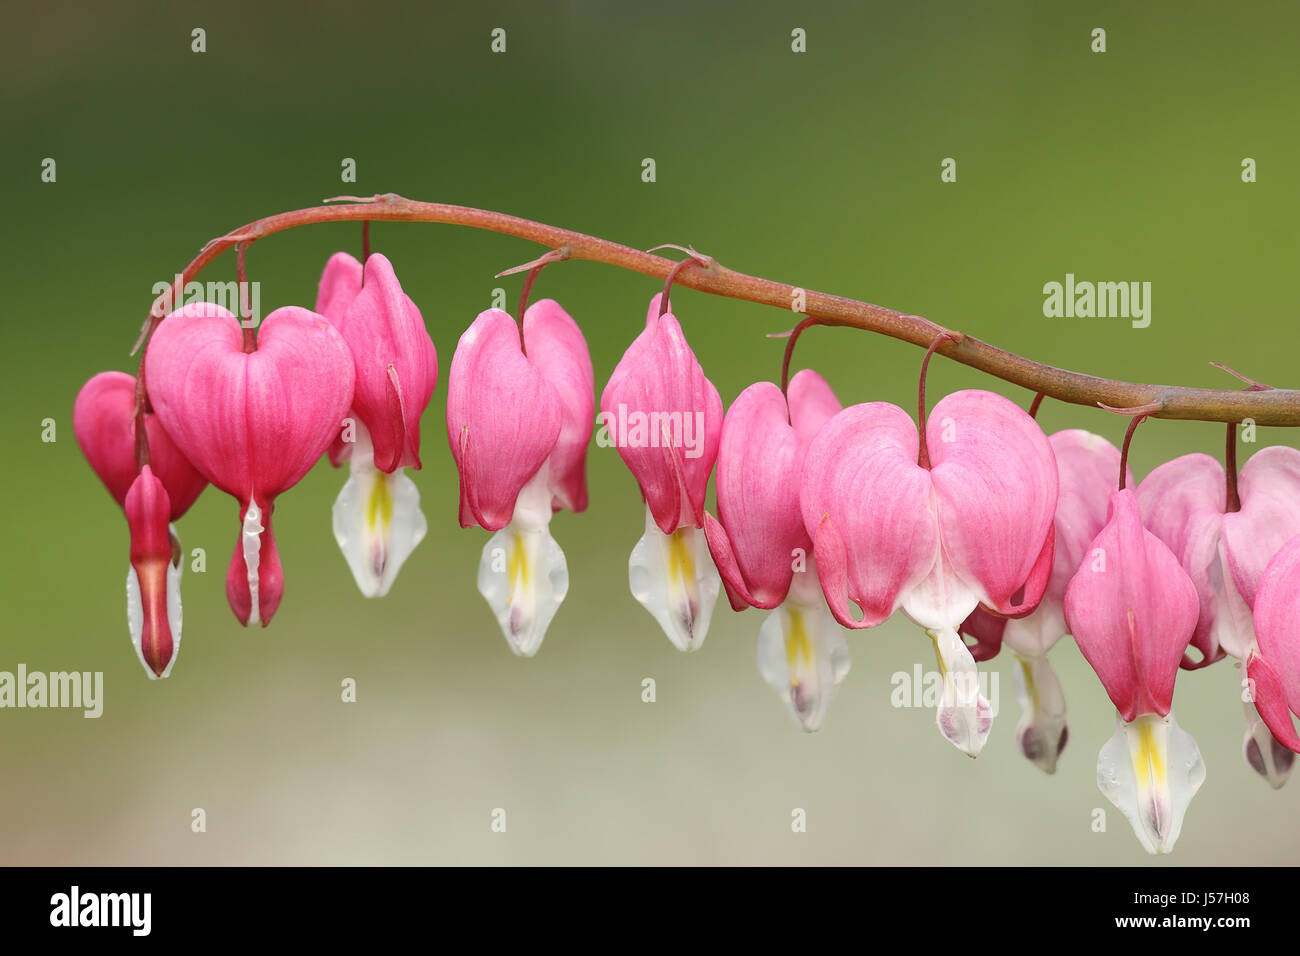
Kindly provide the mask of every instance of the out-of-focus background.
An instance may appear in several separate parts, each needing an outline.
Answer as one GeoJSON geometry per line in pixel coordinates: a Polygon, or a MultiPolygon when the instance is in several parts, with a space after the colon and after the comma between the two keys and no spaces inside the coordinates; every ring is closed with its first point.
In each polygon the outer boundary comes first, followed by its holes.
{"type": "MultiPolygon", "coordinates": [[[[450,226],[375,224],[373,238],[422,310],[439,350],[443,375],[424,421],[424,470],[416,476],[431,529],[385,600],[362,599],[331,537],[329,508],[345,476],[322,465],[277,503],[276,528],[288,586],[271,628],[244,631],[226,606],[223,574],[239,528],[235,501],[210,488],[180,525],[183,545],[207,550],[207,573],[186,575],[184,641],[171,679],[148,682],[130,647],[124,617],[126,523],[77,450],[70,417],[77,388],[95,371],[124,368],[154,285],[182,267],[207,239],[261,216],[346,193],[390,192],[511,212],[640,246],[688,242],[735,268],[920,314],[1048,363],[1122,379],[1234,387],[1212,360],[1270,384],[1297,385],[1295,273],[1300,172],[1294,44],[1300,13],[1293,5],[1158,4],[534,3],[440,4],[48,3],[11,7],[0,44],[5,369],[1,669],[104,671],[105,712],[0,710],[0,861],[8,863],[995,863],[1147,863],[1134,835],[1095,787],[1095,758],[1115,719],[1102,687],[1068,639],[1052,654],[1070,700],[1071,741],[1053,778],[1018,755],[1012,662],[998,658],[1000,713],[984,755],[972,762],[938,736],[932,710],[891,707],[891,674],[934,665],[929,641],[905,619],[849,636],[852,664],[822,732],[804,735],[755,670],[756,613],[720,608],[701,652],[679,654],[627,592],[626,558],[645,520],[636,485],[612,448],[591,448],[589,512],[552,523],[571,570],[571,591],[536,659],[515,659],[473,584],[484,532],[457,527],[455,474],[443,426],[446,373],[458,337],[500,284],[514,303],[520,281],[492,275],[540,252],[526,242],[450,226]],[[1152,323],[1043,317],[1043,284],[1078,279],[1153,282],[1152,323]],[[956,159],[957,183],[940,183],[940,162],[956,159]],[[1243,158],[1257,160],[1258,183],[1241,182],[1243,158]],[[206,810],[207,833],[191,833],[192,809],[206,810]],[[339,181],[346,157],[357,160],[357,183],[339,181]],[[340,681],[351,677],[359,701],[340,702],[340,681]],[[57,160],[57,182],[41,182],[43,158],[57,160]],[[807,833],[791,833],[793,809],[807,811],[807,833]],[[489,51],[495,27],[506,29],[507,52],[489,51]],[[495,807],[508,812],[506,834],[490,830],[495,807]],[[643,158],[656,159],[657,182],[641,182],[643,158]],[[57,442],[40,441],[44,418],[57,420],[57,442]],[[1095,27],[1106,29],[1107,52],[1090,52],[1095,27]],[[807,53],[791,52],[793,29],[806,30],[807,53]],[[206,53],[190,52],[194,28],[206,30],[206,53]],[[657,681],[657,702],[641,702],[645,677],[657,681]]],[[[1238,675],[1231,661],[1179,677],[1174,710],[1199,743],[1209,772],[1170,864],[1300,862],[1300,780],[1275,793],[1242,762],[1238,675]]],[[[777,377],[788,313],[681,290],[675,308],[700,361],[728,404],[750,382],[777,377]]],[[[546,270],[534,294],[559,298],[587,333],[600,388],[642,323],[656,281],[598,264],[569,263],[546,270]]],[[[843,400],[913,402],[920,351],[900,342],[849,330],[812,330],[795,359],[824,373],[843,400]]],[[[248,257],[263,305],[312,304],[321,267],[335,249],[360,250],[357,225],[302,228],[258,243],[248,257]]],[[[1131,461],[1139,474],[1184,451],[1221,452],[1222,426],[1152,421],[1139,430],[1131,461]]],[[[1086,427],[1119,442],[1125,423],[1103,411],[1046,403],[1044,428],[1086,427]]],[[[1026,392],[936,359],[931,394],[980,385],[1027,403],[1026,392]]],[[[233,279],[233,259],[223,257],[202,278],[233,279]]],[[[1297,441],[1288,431],[1260,429],[1259,444],[1297,441]]]]}

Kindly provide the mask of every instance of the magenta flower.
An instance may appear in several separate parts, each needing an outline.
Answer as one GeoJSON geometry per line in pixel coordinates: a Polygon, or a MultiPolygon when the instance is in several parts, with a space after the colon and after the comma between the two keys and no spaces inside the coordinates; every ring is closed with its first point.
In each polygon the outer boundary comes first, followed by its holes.
{"type": "Polygon", "coordinates": [[[578,513],[587,507],[586,452],[593,428],[594,376],[585,340],[575,321],[553,300],[542,300],[527,307],[522,332],[510,314],[495,308],[481,313],[460,339],[450,369],[447,414],[448,437],[460,477],[460,524],[496,532],[483,548],[477,586],[493,610],[512,651],[527,658],[535,655],[569,586],[566,558],[548,531],[552,512],[567,508],[578,513]]]}
{"type": "Polygon", "coordinates": [[[1195,630],[1198,608],[1196,588],[1172,552],[1157,536],[1143,527],[1138,502],[1131,488],[1112,492],[1109,517],[1067,588],[1064,601],[1065,619],[1084,657],[1097,674],[1117,710],[1117,730],[1098,755],[1098,788],[1124,813],[1148,853],[1169,853],[1177,840],[1188,805],[1205,778],[1205,770],[1195,741],[1177,725],[1172,713],[1172,697],[1179,664],[1195,630]]]}
{"type": "Polygon", "coordinates": [[[1047,584],[1053,555],[1053,517],[1057,500],[1057,471],[1050,445],[1034,420],[1013,403],[991,392],[968,390],[948,395],[935,406],[927,421],[925,436],[928,466],[919,463],[921,446],[916,425],[904,410],[887,403],[860,404],[843,410],[824,426],[810,444],[802,473],[801,504],[805,525],[813,542],[820,582],[832,614],[846,628],[874,627],[900,608],[934,640],[944,691],[936,717],[942,735],[972,757],[981,750],[993,722],[990,704],[978,690],[978,668],[957,629],[980,603],[1002,615],[1022,615],[1034,610],[1047,584]],[[857,605],[862,618],[854,620],[849,602],[857,605]]]}
{"type": "Polygon", "coordinates": [[[719,518],[705,513],[704,524],[708,545],[734,610],[755,607],[774,611],[765,618],[758,635],[759,672],[786,702],[794,716],[806,730],[816,731],[824,720],[834,689],[850,668],[846,637],[830,614],[818,585],[813,550],[799,507],[800,478],[808,442],[841,407],[827,382],[811,370],[802,370],[789,382],[789,403],[776,385],[764,381],[745,388],[725,415],[718,452],[716,481],[719,518]]]}
{"type": "Polygon", "coordinates": [[[277,309],[262,322],[255,351],[245,352],[241,324],[226,308],[199,302],[171,314],[159,326],[150,343],[145,364],[148,391],[158,417],[179,448],[206,479],[239,501],[242,530],[227,573],[227,598],[237,618],[244,624],[268,624],[282,597],[283,575],[270,523],[275,497],[298,482],[327,449],[353,399],[353,359],[342,337],[322,316],[296,306],[277,309]]]}
{"type": "MultiPolygon", "coordinates": [[[[1296,535],[1278,550],[1259,580],[1254,606],[1254,627],[1257,644],[1249,650],[1246,663],[1248,674],[1247,695],[1276,742],[1268,746],[1284,746],[1290,752],[1300,752],[1300,739],[1292,721],[1292,713],[1300,713],[1300,535],[1296,535]]],[[[1252,754],[1248,739],[1246,756],[1258,772],[1265,773],[1259,764],[1276,759],[1276,754],[1258,751],[1252,754]]]]}
{"type": "MultiPolygon", "coordinates": [[[[1251,457],[1242,468],[1237,484],[1240,510],[1228,511],[1226,472],[1220,463],[1205,454],[1187,454],[1159,466],[1141,484],[1137,491],[1146,526],[1171,548],[1196,587],[1200,609],[1192,644],[1201,654],[1198,662],[1185,655],[1182,666],[1189,669],[1208,665],[1228,654],[1244,664],[1257,644],[1252,609],[1263,571],[1285,541],[1300,531],[1300,515],[1294,504],[1300,497],[1300,450],[1281,446],[1264,448],[1251,457]]],[[[1247,693],[1242,696],[1247,729],[1242,745],[1247,761],[1276,789],[1284,784],[1293,762],[1290,752],[1273,740],[1247,693]]]]}
{"type": "Polygon", "coordinates": [[[419,490],[402,469],[419,467],[419,420],[435,389],[438,369],[436,350],[418,310],[402,290],[388,259],[378,253],[370,256],[363,267],[355,258],[340,252],[330,258],[321,279],[316,308],[340,331],[354,358],[355,390],[350,414],[329,452],[335,466],[347,459],[351,473],[333,507],[334,534],[361,592],[370,598],[386,595],[402,565],[426,534],[427,522],[419,507],[419,490]]]}
{"type": "Polygon", "coordinates": [[[613,444],[637,481],[646,504],[646,529],[629,558],[629,586],[634,597],[654,616],[674,646],[683,651],[696,650],[705,639],[720,585],[704,533],[704,500],[721,438],[723,407],[716,387],[706,378],[671,309],[660,315],[661,293],[649,303],[646,326],[619,361],[601,396],[602,444],[613,444]]]}
{"type": "MultiPolygon", "coordinates": [[[[1020,618],[999,618],[979,607],[963,625],[962,632],[976,637],[977,647],[971,651],[977,661],[991,656],[1004,642],[1016,657],[1021,715],[1017,728],[1017,740],[1023,755],[1046,773],[1053,773],[1068,738],[1067,712],[1063,689],[1046,655],[1068,631],[1062,605],[1068,584],[1086,556],[1089,545],[1105,524],[1111,495],[1120,468],[1121,452],[1106,439],[1087,431],[1072,429],[1054,433],[1049,439],[1057,465],[1059,493],[1054,520],[1054,554],[1051,575],[1036,610],[1020,618]]],[[[1131,472],[1126,471],[1127,487],[1133,484],[1131,472]]]]}
{"type": "Polygon", "coordinates": [[[154,414],[146,412],[144,419],[151,464],[137,470],[135,451],[134,377],[121,372],[102,372],[91,378],[80,390],[73,408],[74,435],[88,462],[126,514],[131,534],[130,567],[127,575],[128,625],[136,653],[151,680],[168,676],[177,658],[182,629],[180,586],[182,567],[180,546],[173,525],[190,507],[207,483],[174,444],[154,414]]]}

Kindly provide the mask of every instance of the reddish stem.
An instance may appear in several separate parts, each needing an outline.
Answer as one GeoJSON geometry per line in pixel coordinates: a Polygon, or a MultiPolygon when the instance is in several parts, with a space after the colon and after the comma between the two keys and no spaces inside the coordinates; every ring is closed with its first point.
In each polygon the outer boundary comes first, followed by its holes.
{"type": "Polygon", "coordinates": [[[928,347],[922,362],[918,390],[918,423],[919,441],[918,466],[930,469],[930,458],[928,450],[927,427],[926,384],[929,362],[936,350],[945,342],[955,340],[950,333],[944,332],[935,338],[928,347]]]}
{"type": "Polygon", "coordinates": [[[1132,417],[1127,427],[1122,446],[1119,472],[1118,487],[1121,491],[1125,489],[1128,468],[1127,464],[1131,442],[1136,429],[1148,416],[1143,413],[1132,417]]]}
{"type": "MultiPolygon", "coordinates": [[[[419,202],[388,193],[369,198],[339,197],[348,204],[315,206],[265,217],[209,242],[185,269],[171,289],[161,294],[152,306],[135,349],[142,347],[163,317],[161,310],[168,302],[179,301],[184,285],[221,253],[237,244],[307,224],[343,221],[394,221],[447,223],[488,230],[533,241],[552,248],[567,247],[573,258],[602,262],[655,277],[666,277],[677,264],[669,259],[593,236],[498,212],[448,204],[419,202]]],[[[1124,382],[1081,374],[1041,364],[955,331],[944,356],[1022,387],[1073,404],[1125,407],[1158,404],[1160,418],[1229,422],[1250,418],[1260,425],[1300,426],[1300,391],[1284,389],[1261,391],[1232,391],[1124,382]]],[[[804,289],[807,314],[819,316],[823,325],[855,327],[894,337],[924,347],[945,329],[926,319],[864,302],[740,273],[711,260],[707,267],[677,276],[679,284],[719,296],[767,304],[787,311],[797,289],[804,289]]]]}
{"type": "Polygon", "coordinates": [[[1225,511],[1229,513],[1241,511],[1241,504],[1238,490],[1237,457],[1237,423],[1228,423],[1224,458],[1226,481],[1226,496],[1225,511]]]}
{"type": "Polygon", "coordinates": [[[1030,417],[1035,419],[1046,394],[1042,392],[1038,392],[1032,402],[1028,410],[1028,413],[1030,417]]]}
{"type": "Polygon", "coordinates": [[[371,220],[364,220],[362,227],[362,249],[363,253],[362,262],[363,266],[369,258],[371,254],[370,232],[371,220]]]}
{"type": "Polygon", "coordinates": [[[241,243],[236,247],[237,261],[237,284],[239,300],[240,323],[243,328],[243,351],[248,354],[257,350],[256,330],[251,323],[250,309],[247,297],[247,280],[246,253],[249,243],[241,243]]]}
{"type": "Polygon", "coordinates": [[[675,263],[666,276],[660,304],[659,316],[661,317],[668,312],[670,290],[679,273],[686,267],[693,264],[706,264],[694,255],[675,263]]]}

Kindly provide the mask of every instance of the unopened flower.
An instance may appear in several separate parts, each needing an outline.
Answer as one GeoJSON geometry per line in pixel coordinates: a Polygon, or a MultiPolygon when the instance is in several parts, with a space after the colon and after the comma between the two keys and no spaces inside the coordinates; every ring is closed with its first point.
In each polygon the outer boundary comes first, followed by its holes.
{"type": "Polygon", "coordinates": [[[613,432],[618,452],[636,479],[646,504],[645,532],[629,558],[629,586],[634,597],[654,616],[674,646],[683,651],[697,650],[706,636],[720,584],[703,530],[706,489],[719,447],[724,409],[716,387],[706,378],[671,309],[660,315],[661,293],[650,302],[645,329],[627,349],[602,393],[600,404],[604,428],[613,432]]]}
{"type": "Polygon", "coordinates": [[[196,302],[162,320],[149,345],[146,360],[147,389],[159,419],[182,452],[211,483],[236,498],[240,505],[241,532],[226,576],[227,599],[241,624],[268,624],[283,595],[283,575],[270,522],[276,496],[296,484],[328,448],[353,397],[353,359],[343,338],[323,317],[300,307],[277,308],[260,326],[256,350],[245,352],[242,325],[226,308],[196,302]]]}
{"type": "Polygon", "coordinates": [[[812,370],[802,370],[789,382],[789,402],[776,385],[762,381],[744,390],[725,415],[718,455],[716,482],[719,518],[705,513],[705,529],[709,547],[734,610],[753,607],[771,610],[759,630],[758,657],[759,670],[807,731],[817,730],[823,721],[834,689],[849,669],[849,654],[844,634],[830,614],[818,585],[812,543],[804,526],[799,503],[800,478],[808,441],[841,407],[827,383],[812,370]]]}
{"type": "Polygon", "coordinates": [[[370,598],[387,594],[402,564],[427,533],[427,522],[419,507],[419,491],[403,469],[419,467],[419,420],[435,389],[438,367],[436,350],[418,310],[402,289],[386,256],[371,254],[364,266],[346,253],[336,253],[328,262],[320,284],[316,311],[330,320],[346,340],[354,360],[355,389],[348,423],[330,449],[333,464],[349,461],[350,477],[340,492],[333,509],[333,531],[361,592],[370,598]]]}
{"type": "Polygon", "coordinates": [[[1169,853],[1178,838],[1187,807],[1204,780],[1205,770],[1196,742],[1177,725],[1171,709],[1175,678],[1196,626],[1198,606],[1195,586],[1170,549],[1155,535],[1143,527],[1135,492],[1128,488],[1112,492],[1108,521],[1093,542],[1065,594],[1064,611],[1069,630],[1117,709],[1117,731],[1100,751],[1097,769],[1098,787],[1129,821],[1148,853],[1169,853]]]}
{"type": "Polygon", "coordinates": [[[855,405],[834,416],[809,445],[802,476],[801,503],[805,525],[812,539],[820,582],[831,612],[845,628],[875,627],[900,608],[932,638],[945,687],[936,718],[942,735],[970,756],[978,755],[992,726],[992,707],[978,690],[978,670],[957,629],[979,604],[1005,616],[1025,615],[1037,606],[1049,578],[1053,554],[1053,519],[1057,498],[1057,471],[1050,445],[1035,421],[1011,401],[989,392],[968,389],[946,396],[930,412],[925,434],[927,464],[920,464],[921,445],[916,424],[904,410],[885,402],[855,405]],[[857,604],[862,616],[855,620],[849,603],[857,604]]]}
{"type": "Polygon", "coordinates": [[[566,558],[548,530],[552,512],[565,508],[579,513],[587,508],[586,451],[593,429],[594,377],[585,339],[574,320],[553,300],[542,300],[527,307],[521,330],[509,313],[494,308],[481,313],[460,339],[450,369],[447,414],[448,437],[460,476],[460,524],[496,532],[482,550],[477,586],[493,610],[512,651],[524,657],[534,656],[569,586],[566,558]]]}
{"type": "Polygon", "coordinates": [[[136,379],[122,372],[103,372],[91,378],[80,390],[74,408],[74,433],[88,462],[126,514],[131,535],[130,564],[127,575],[128,626],[136,653],[150,679],[168,676],[177,658],[182,630],[180,583],[182,571],[181,550],[173,523],[187,511],[207,483],[170,439],[155,415],[146,411],[144,418],[150,464],[137,469],[134,407],[136,379]]]}

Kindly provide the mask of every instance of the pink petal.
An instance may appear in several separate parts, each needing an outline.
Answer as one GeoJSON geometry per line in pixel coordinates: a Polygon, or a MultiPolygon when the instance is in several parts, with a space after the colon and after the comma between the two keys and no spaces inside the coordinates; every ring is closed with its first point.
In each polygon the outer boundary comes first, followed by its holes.
{"type": "Polygon", "coordinates": [[[1226,503],[1226,475],[1219,462],[1207,455],[1197,453],[1182,456],[1160,465],[1143,480],[1136,492],[1146,527],[1169,546],[1191,578],[1197,591],[1200,609],[1196,630],[1191,643],[1202,654],[1199,662],[1186,655],[1183,664],[1185,669],[1195,669],[1220,659],[1226,655],[1213,636],[1218,604],[1216,593],[1219,558],[1219,545],[1226,503]]]}
{"type": "Polygon", "coordinates": [[[154,474],[150,466],[146,465],[132,484],[125,498],[125,510],[131,533],[130,546],[130,562],[137,575],[142,611],[141,654],[153,673],[160,676],[165,672],[173,654],[174,642],[168,615],[167,572],[172,556],[171,538],[168,526],[172,506],[163,484],[154,474]]]}
{"type": "Polygon", "coordinates": [[[1143,528],[1138,504],[1132,488],[1113,492],[1108,522],[1090,546],[1088,555],[1070,583],[1064,599],[1065,617],[1082,653],[1097,674],[1125,722],[1147,713],[1163,717],[1169,712],[1178,666],[1195,628],[1198,611],[1196,589],[1172,552],[1158,537],[1143,528]]]}
{"type": "Polygon", "coordinates": [[[723,525],[712,515],[706,512],[704,518],[704,529],[709,550],[720,576],[730,604],[735,611],[742,611],[749,607],[756,606],[740,568],[731,542],[723,525]]]}
{"type": "Polygon", "coordinates": [[[1050,574],[1053,550],[1049,542],[1058,496],[1058,473],[1051,446],[1038,424],[1015,403],[988,391],[969,390],[952,393],[935,405],[928,418],[926,433],[945,556],[958,576],[978,586],[984,593],[983,603],[996,612],[1012,616],[1026,614],[1039,604],[1050,574]]]}
{"type": "Polygon", "coordinates": [[[449,372],[447,423],[449,443],[460,474],[460,522],[463,527],[478,525],[495,532],[510,522],[520,492],[554,450],[562,428],[563,406],[557,390],[521,351],[518,327],[512,317],[502,310],[491,309],[481,313],[460,339],[449,372]]]}
{"type": "MultiPolygon", "coordinates": [[[[271,522],[274,503],[269,501],[260,504],[263,531],[259,536],[260,549],[257,573],[259,621],[264,628],[268,625],[282,600],[284,584],[283,571],[271,522]]],[[[248,574],[241,537],[237,541],[227,573],[226,588],[228,602],[240,623],[247,625],[251,616],[252,606],[248,574]]],[[[245,505],[240,512],[240,519],[242,523],[248,509],[245,505]]]]}
{"type": "Polygon", "coordinates": [[[1247,669],[1253,704],[1274,738],[1292,751],[1300,753],[1300,736],[1296,733],[1285,680],[1257,649],[1250,653],[1247,662],[1247,669]]]}
{"type": "Polygon", "coordinates": [[[303,308],[278,308],[261,324],[256,351],[247,354],[242,351],[242,330],[233,315],[221,307],[196,302],[171,315],[160,324],[148,348],[146,363],[148,390],[156,413],[179,448],[208,480],[244,504],[255,496],[266,503],[301,479],[326,450],[353,398],[353,360],[342,337],[325,319],[303,308]]]}
{"type": "Polygon", "coordinates": [[[577,324],[557,302],[547,299],[529,305],[524,317],[524,338],[527,358],[555,389],[560,401],[563,418],[559,436],[549,462],[554,508],[581,512],[587,508],[586,457],[594,425],[594,375],[587,345],[577,324]]]}
{"type": "Polygon", "coordinates": [[[800,499],[805,528],[812,537],[819,576],[830,608],[842,626],[856,628],[876,626],[897,609],[903,591],[919,583],[935,564],[939,549],[939,534],[933,506],[930,473],[917,465],[918,439],[915,424],[901,408],[884,402],[851,406],[829,420],[810,443],[803,466],[800,499]],[[862,621],[851,620],[847,601],[856,602],[863,613],[862,621]],[[823,541],[836,552],[823,554],[823,541]]]}
{"type": "Polygon", "coordinates": [[[1300,712],[1300,534],[1285,543],[1269,563],[1260,580],[1254,606],[1254,624],[1259,650],[1279,676],[1291,709],[1300,712]]]}
{"type": "Polygon", "coordinates": [[[420,415],[428,405],[437,381],[437,354],[419,311],[402,290],[389,259],[379,253],[368,257],[364,269],[364,285],[347,308],[340,328],[354,359],[356,377],[353,410],[371,433],[376,468],[389,474],[399,467],[420,468],[419,441],[420,415]]]}
{"type": "MultiPolygon", "coordinates": [[[[813,548],[800,511],[799,496],[804,447],[795,429],[788,423],[786,400],[778,387],[770,382],[760,382],[745,388],[725,415],[717,461],[716,489],[718,514],[744,586],[727,581],[729,594],[733,589],[748,596],[748,604],[768,610],[784,602],[792,579],[796,548],[806,555],[813,548]]],[[[711,550],[715,536],[709,535],[711,550]]]]}
{"type": "MultiPolygon", "coordinates": [[[[1052,573],[1046,595],[1058,601],[1062,599],[1070,580],[1083,561],[1089,545],[1103,527],[1108,515],[1111,492],[1117,488],[1120,459],[1120,450],[1101,436],[1079,429],[1070,429],[1054,433],[1049,439],[1058,468],[1058,500],[1054,518],[1055,536],[1055,554],[1052,573]]],[[[1126,472],[1126,488],[1135,485],[1131,471],[1126,472]]],[[[1137,493],[1141,502],[1141,489],[1137,493]]]]}
{"type": "Polygon", "coordinates": [[[1269,562],[1285,542],[1300,532],[1300,450],[1284,446],[1270,446],[1254,454],[1241,470],[1238,483],[1241,510],[1224,516],[1223,531],[1230,571],[1238,589],[1248,605],[1253,607],[1260,578],[1269,562]]]}
{"type": "Polygon", "coordinates": [[[1002,645],[1004,633],[1008,619],[994,614],[982,607],[977,607],[960,626],[959,633],[964,637],[971,638],[975,643],[966,642],[974,661],[979,662],[989,660],[997,656],[1002,645]]]}
{"type": "Polygon", "coordinates": [[[363,266],[355,257],[343,252],[337,252],[330,257],[321,277],[314,311],[328,319],[336,328],[341,326],[347,309],[361,291],[363,282],[363,266]]]}
{"type": "Polygon", "coordinates": [[[716,389],[705,376],[672,312],[658,317],[659,296],[654,297],[649,308],[646,328],[625,352],[603,392],[600,404],[607,429],[613,436],[617,429],[610,427],[634,415],[644,416],[646,421],[656,423],[659,430],[634,446],[623,434],[615,437],[618,451],[637,480],[659,528],[667,534],[686,524],[702,527],[704,500],[719,445],[723,418],[722,402],[716,389]]]}
{"type": "MultiPolygon", "coordinates": [[[[90,379],[78,393],[73,412],[74,431],[78,443],[91,466],[119,505],[124,507],[127,494],[137,476],[134,442],[135,438],[134,400],[135,378],[125,373],[113,371],[100,373],[90,379]]],[[[177,520],[189,509],[207,483],[175,445],[155,415],[150,413],[144,417],[153,473],[167,491],[171,509],[170,520],[177,520]]]]}
{"type": "Polygon", "coordinates": [[[794,375],[788,386],[788,397],[791,423],[805,445],[810,442],[823,425],[841,411],[842,407],[831,387],[822,376],[810,369],[803,369],[794,375]]]}

